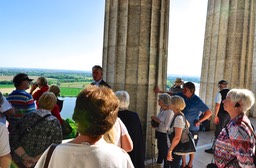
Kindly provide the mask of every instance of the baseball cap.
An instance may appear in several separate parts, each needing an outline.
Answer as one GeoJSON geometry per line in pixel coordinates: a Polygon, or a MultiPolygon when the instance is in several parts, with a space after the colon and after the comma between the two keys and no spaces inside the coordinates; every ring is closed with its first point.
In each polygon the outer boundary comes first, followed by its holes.
{"type": "Polygon", "coordinates": [[[18,85],[23,81],[29,81],[30,82],[34,80],[32,79],[30,79],[27,74],[23,73],[21,73],[17,74],[15,77],[14,75],[13,82],[15,86],[18,85]]]}
{"type": "Polygon", "coordinates": [[[223,84],[227,85],[228,84],[227,81],[223,80],[221,80],[217,83],[219,84],[223,84]]]}

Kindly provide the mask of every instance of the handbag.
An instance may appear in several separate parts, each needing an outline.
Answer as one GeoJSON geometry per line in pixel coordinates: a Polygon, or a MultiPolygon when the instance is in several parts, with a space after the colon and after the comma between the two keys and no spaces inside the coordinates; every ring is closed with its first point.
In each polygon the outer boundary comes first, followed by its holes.
{"type": "MultiPolygon", "coordinates": [[[[180,141],[173,150],[173,152],[177,155],[185,155],[190,154],[196,152],[196,149],[194,141],[192,134],[189,130],[186,120],[183,114],[179,113],[180,114],[175,115],[170,126],[170,128],[173,127],[174,122],[176,117],[180,115],[182,116],[185,123],[185,127],[182,132],[181,139],[180,141]]],[[[175,134],[174,130],[170,135],[169,133],[169,139],[171,143],[175,135],[175,134]]]]}
{"type": "Polygon", "coordinates": [[[63,139],[67,139],[65,138],[68,137],[69,134],[71,134],[73,129],[72,128],[69,123],[65,120],[64,119],[61,125],[62,129],[63,139]]]}
{"type": "Polygon", "coordinates": [[[159,125],[159,123],[152,119],[151,121],[151,125],[153,128],[157,128],[159,125]]]}

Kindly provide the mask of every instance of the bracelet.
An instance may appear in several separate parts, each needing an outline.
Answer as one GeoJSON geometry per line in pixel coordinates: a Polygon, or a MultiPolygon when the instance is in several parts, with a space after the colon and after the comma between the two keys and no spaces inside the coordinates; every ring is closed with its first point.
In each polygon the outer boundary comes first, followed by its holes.
{"type": "Polygon", "coordinates": [[[25,152],[19,157],[22,158],[26,155],[26,152],[25,152]]]}

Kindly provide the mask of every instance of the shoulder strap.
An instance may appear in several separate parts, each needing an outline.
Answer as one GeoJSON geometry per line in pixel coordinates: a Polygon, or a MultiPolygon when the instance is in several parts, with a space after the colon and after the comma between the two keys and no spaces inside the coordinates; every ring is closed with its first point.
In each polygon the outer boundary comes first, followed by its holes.
{"type": "Polygon", "coordinates": [[[25,135],[31,131],[32,129],[33,131],[33,128],[46,118],[52,115],[50,114],[48,114],[44,116],[39,119],[30,126],[25,129],[20,135],[19,138],[19,142],[24,136],[25,135]]]}
{"type": "Polygon", "coordinates": [[[44,167],[42,168],[48,168],[49,163],[53,152],[57,146],[59,144],[52,144],[49,149],[47,153],[46,160],[45,159],[44,167]]]}
{"type": "Polygon", "coordinates": [[[183,114],[180,113],[176,114],[173,118],[172,123],[170,125],[170,129],[172,127],[177,116],[181,115],[182,116],[185,123],[185,127],[187,128],[188,127],[187,124],[186,120],[183,114]]]}

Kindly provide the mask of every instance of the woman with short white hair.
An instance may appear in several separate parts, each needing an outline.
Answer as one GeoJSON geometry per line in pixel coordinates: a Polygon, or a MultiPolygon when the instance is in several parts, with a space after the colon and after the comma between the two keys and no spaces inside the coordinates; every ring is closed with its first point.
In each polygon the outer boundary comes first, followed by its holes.
{"type": "Polygon", "coordinates": [[[171,109],[170,104],[171,106],[171,97],[169,94],[165,93],[159,95],[158,103],[160,107],[160,111],[157,116],[152,116],[151,118],[153,123],[157,123],[155,126],[154,124],[152,125],[156,130],[156,134],[158,153],[157,164],[160,165],[162,165],[163,160],[164,162],[164,168],[168,168],[169,166],[167,162],[167,154],[168,150],[167,137],[167,133],[170,128],[170,124],[172,119],[174,115],[174,113],[171,109]]]}
{"type": "Polygon", "coordinates": [[[255,140],[251,123],[247,116],[246,117],[246,112],[251,108],[255,101],[254,94],[250,90],[244,89],[233,89],[229,91],[225,100],[223,100],[224,105],[224,109],[230,114],[231,120],[222,131],[218,137],[215,146],[214,151],[214,155],[215,163],[217,167],[246,167],[248,168],[255,167],[254,163],[253,156],[255,152],[255,140]]]}
{"type": "Polygon", "coordinates": [[[130,97],[128,92],[126,91],[116,91],[115,93],[119,100],[120,101],[119,108],[118,116],[122,121],[126,127],[131,138],[133,143],[133,150],[129,152],[128,151],[129,157],[130,156],[135,168],[143,168],[145,167],[144,163],[145,155],[145,150],[144,146],[145,146],[143,138],[142,128],[140,120],[138,114],[129,110],[128,109],[130,102],[130,97]]]}

